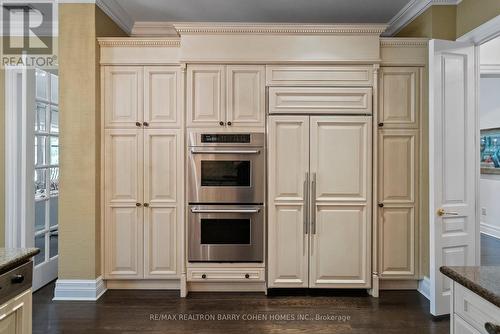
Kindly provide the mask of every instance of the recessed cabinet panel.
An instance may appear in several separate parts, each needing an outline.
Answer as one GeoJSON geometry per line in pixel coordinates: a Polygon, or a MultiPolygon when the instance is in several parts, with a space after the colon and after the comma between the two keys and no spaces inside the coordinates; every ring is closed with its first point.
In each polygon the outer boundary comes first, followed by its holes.
{"type": "Polygon", "coordinates": [[[265,93],[264,66],[247,65],[245,66],[227,66],[227,121],[231,122],[231,126],[256,126],[254,127],[264,126],[265,110],[265,93]]]}
{"type": "Polygon", "coordinates": [[[145,278],[177,278],[179,275],[178,267],[179,265],[177,261],[180,243],[178,239],[177,230],[177,216],[175,207],[150,207],[145,210],[145,258],[145,278]]]}
{"type": "Polygon", "coordinates": [[[402,277],[409,276],[411,277],[415,275],[415,215],[413,207],[385,207],[379,211],[379,232],[380,242],[379,246],[381,277],[402,277]]]}
{"type": "Polygon", "coordinates": [[[305,116],[269,116],[269,123],[268,148],[269,152],[269,173],[268,177],[270,196],[270,200],[275,202],[290,201],[304,201],[304,183],[306,180],[306,173],[309,169],[309,117],[305,116]]]}
{"type": "Polygon", "coordinates": [[[308,287],[308,235],[305,233],[303,205],[274,205],[270,213],[269,222],[269,237],[268,250],[269,254],[268,285],[270,288],[277,287],[308,287]]]}
{"type": "Polygon", "coordinates": [[[123,66],[108,66],[104,68],[104,115],[106,128],[136,128],[136,122],[142,122],[143,118],[143,71],[142,67],[123,66]]]}
{"type": "Polygon", "coordinates": [[[314,195],[318,202],[327,201],[367,201],[368,192],[368,185],[371,181],[368,165],[371,161],[371,148],[369,144],[371,135],[371,117],[362,117],[326,116],[324,117],[311,117],[311,174],[316,176],[316,191],[314,195]]]}
{"type": "Polygon", "coordinates": [[[419,115],[418,108],[420,108],[420,68],[410,68],[386,67],[381,69],[380,74],[380,100],[379,123],[384,123],[384,127],[405,128],[417,128],[419,124],[418,119],[419,115]]]}
{"type": "Polygon", "coordinates": [[[351,205],[339,206],[322,206],[317,206],[316,223],[316,228],[312,230],[311,239],[311,267],[310,271],[311,287],[321,288],[370,287],[370,280],[369,261],[370,257],[369,240],[370,235],[367,210],[365,206],[355,206],[351,205]]]}
{"type": "Polygon", "coordinates": [[[225,74],[225,67],[217,65],[189,65],[187,73],[187,114],[188,126],[197,127],[203,127],[220,126],[218,122],[225,122],[225,74]]]}
{"type": "Polygon", "coordinates": [[[148,128],[175,127],[180,126],[179,112],[178,111],[181,97],[182,99],[180,83],[180,71],[178,67],[158,66],[150,66],[144,68],[144,90],[145,94],[144,121],[149,123],[148,128]]]}
{"type": "Polygon", "coordinates": [[[143,182],[142,177],[142,135],[141,130],[133,130],[131,129],[121,130],[114,129],[105,131],[105,190],[107,205],[122,203],[134,205],[142,201],[142,186],[143,182]]]}
{"type": "Polygon", "coordinates": [[[378,143],[379,147],[379,198],[384,204],[397,203],[407,204],[415,202],[417,178],[417,145],[418,135],[416,130],[383,130],[379,132],[379,139],[378,143]]]}
{"type": "Polygon", "coordinates": [[[127,207],[108,207],[106,220],[105,231],[106,254],[105,265],[106,278],[143,278],[143,224],[142,209],[138,208],[134,206],[127,207]]]}
{"type": "Polygon", "coordinates": [[[0,306],[0,333],[5,334],[32,334],[32,290],[29,289],[0,306]]]}
{"type": "Polygon", "coordinates": [[[308,66],[268,65],[266,68],[266,79],[269,86],[372,86],[373,80],[373,66],[308,66]]]}

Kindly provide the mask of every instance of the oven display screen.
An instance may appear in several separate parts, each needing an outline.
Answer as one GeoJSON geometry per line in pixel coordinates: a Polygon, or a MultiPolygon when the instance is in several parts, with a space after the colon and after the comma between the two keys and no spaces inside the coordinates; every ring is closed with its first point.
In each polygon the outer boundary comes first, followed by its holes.
{"type": "Polygon", "coordinates": [[[221,245],[226,244],[250,244],[251,232],[250,224],[251,224],[250,219],[201,219],[201,244],[217,244],[221,245]]]}
{"type": "Polygon", "coordinates": [[[237,161],[203,160],[201,163],[201,186],[210,187],[250,187],[251,167],[250,161],[237,161]]]}
{"type": "Polygon", "coordinates": [[[201,137],[201,142],[204,143],[250,143],[250,134],[202,134],[201,137]]]}

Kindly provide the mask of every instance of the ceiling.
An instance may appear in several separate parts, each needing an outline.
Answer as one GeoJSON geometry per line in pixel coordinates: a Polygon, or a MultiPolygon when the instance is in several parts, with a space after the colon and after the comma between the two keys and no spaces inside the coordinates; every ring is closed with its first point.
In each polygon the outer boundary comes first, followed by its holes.
{"type": "Polygon", "coordinates": [[[404,7],[412,0],[146,0],[120,0],[116,1],[133,22],[163,22],[167,21],[196,22],[245,22],[310,23],[387,23],[404,7]]]}

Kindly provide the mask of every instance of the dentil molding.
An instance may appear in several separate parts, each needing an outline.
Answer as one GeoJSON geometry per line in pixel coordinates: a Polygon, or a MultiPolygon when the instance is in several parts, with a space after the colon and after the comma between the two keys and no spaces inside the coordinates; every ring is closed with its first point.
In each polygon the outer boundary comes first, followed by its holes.
{"type": "Polygon", "coordinates": [[[180,47],[181,43],[179,38],[172,37],[170,38],[149,38],[139,37],[141,38],[130,37],[120,38],[109,37],[105,38],[99,38],[98,40],[100,47],[180,47]]]}

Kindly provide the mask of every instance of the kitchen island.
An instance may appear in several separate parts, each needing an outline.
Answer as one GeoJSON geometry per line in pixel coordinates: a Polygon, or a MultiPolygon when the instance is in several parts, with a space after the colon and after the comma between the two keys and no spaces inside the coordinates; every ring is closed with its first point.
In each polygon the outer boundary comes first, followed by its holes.
{"type": "Polygon", "coordinates": [[[500,266],[449,267],[445,266],[440,268],[441,272],[452,280],[451,287],[451,315],[450,324],[451,328],[450,333],[454,334],[485,333],[489,334],[496,333],[500,333],[500,266]]]}

